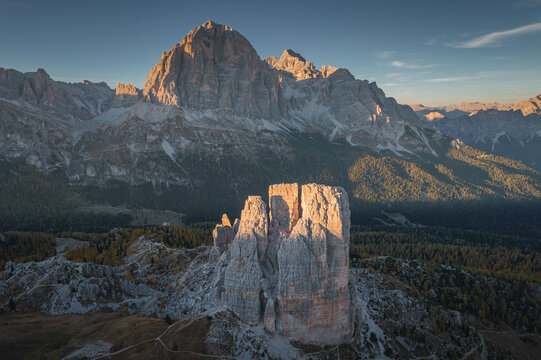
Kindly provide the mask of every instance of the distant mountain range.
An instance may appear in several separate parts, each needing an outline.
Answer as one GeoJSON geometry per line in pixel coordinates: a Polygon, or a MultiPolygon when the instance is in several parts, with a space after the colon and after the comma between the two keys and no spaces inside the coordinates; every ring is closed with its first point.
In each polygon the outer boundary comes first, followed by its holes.
{"type": "Polygon", "coordinates": [[[470,145],[504,156],[519,160],[541,171],[541,95],[522,101],[516,104],[509,104],[466,102],[456,105],[437,107],[428,107],[421,105],[410,105],[430,128],[436,129],[448,136],[460,139],[470,145]]]}
{"type": "MultiPolygon", "coordinates": [[[[191,212],[198,208],[239,209],[238,201],[248,194],[264,193],[270,183],[292,181],[305,182],[314,181],[343,186],[358,199],[371,202],[495,198],[541,198],[541,183],[539,173],[521,163],[482,152],[465,145],[472,144],[499,152],[493,145],[495,136],[503,131],[486,124],[485,143],[475,143],[483,132],[474,133],[463,123],[465,116],[451,118],[448,114],[461,109],[443,110],[415,107],[418,114],[437,112],[444,117],[430,121],[417,115],[409,106],[398,104],[373,83],[355,79],[348,70],[327,65],[319,69],[292,50],[285,50],[281,56],[261,59],[247,39],[234,29],[209,21],[194,29],[169,51],[163,53],[157,65],[151,71],[142,90],[128,84],[120,84],[113,90],[104,83],[66,83],[53,80],[43,69],[28,73],[0,68],[0,154],[13,174],[17,174],[17,164],[29,164],[46,173],[65,176],[73,189],[83,189],[83,197],[98,202],[135,203],[141,206],[191,212]]],[[[538,134],[534,119],[540,113],[520,114],[520,137],[506,129],[509,139],[535,144],[538,134]]],[[[478,111],[468,119],[489,117],[490,112],[519,117],[512,108],[508,111],[492,110],[478,111]]],[[[499,122],[503,130],[508,124],[503,117],[499,122]]],[[[499,145],[505,136],[496,138],[499,145]]]]}

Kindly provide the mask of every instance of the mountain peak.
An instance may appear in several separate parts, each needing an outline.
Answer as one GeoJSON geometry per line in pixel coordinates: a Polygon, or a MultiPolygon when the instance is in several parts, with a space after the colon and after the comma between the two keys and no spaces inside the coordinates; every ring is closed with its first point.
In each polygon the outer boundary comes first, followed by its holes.
{"type": "Polygon", "coordinates": [[[314,65],[314,64],[308,61],[300,54],[290,49],[283,50],[283,52],[279,60],[274,56],[268,57],[264,59],[270,66],[278,70],[288,72],[297,80],[303,80],[321,77],[325,78],[336,72],[339,68],[329,65],[323,65],[321,70],[317,70],[314,65]]]}
{"type": "Polygon", "coordinates": [[[285,59],[289,59],[294,58],[301,62],[306,62],[306,59],[303,57],[298,53],[290,49],[286,49],[282,54],[280,60],[285,59]]]}
{"type": "Polygon", "coordinates": [[[516,110],[521,111],[524,116],[533,115],[531,114],[537,115],[541,115],[541,94],[523,101],[518,103],[513,106],[513,110],[518,111],[516,110]]]}
{"type": "Polygon", "coordinates": [[[264,59],[272,67],[278,70],[284,71],[291,74],[295,78],[298,80],[303,80],[313,78],[321,77],[321,73],[316,69],[313,63],[309,62],[298,53],[290,49],[285,49],[279,60],[275,56],[264,59]]]}
{"type": "Polygon", "coordinates": [[[146,99],[167,105],[181,106],[191,109],[213,109],[222,108],[235,114],[269,118],[277,118],[283,115],[280,109],[278,83],[273,72],[261,59],[250,43],[242,34],[230,27],[209,21],[195,28],[169,51],[164,53],[158,63],[152,70],[143,89],[143,94],[146,99]]]}
{"type": "Polygon", "coordinates": [[[209,19],[209,20],[205,22],[202,26],[203,27],[209,29],[217,25],[215,22],[209,19]]]}
{"type": "Polygon", "coordinates": [[[199,28],[204,28],[208,30],[212,29],[216,29],[224,31],[235,31],[236,33],[236,30],[231,27],[227,26],[228,25],[219,24],[209,19],[209,20],[202,24],[201,26],[197,27],[191,31],[198,29],[199,28]]]}

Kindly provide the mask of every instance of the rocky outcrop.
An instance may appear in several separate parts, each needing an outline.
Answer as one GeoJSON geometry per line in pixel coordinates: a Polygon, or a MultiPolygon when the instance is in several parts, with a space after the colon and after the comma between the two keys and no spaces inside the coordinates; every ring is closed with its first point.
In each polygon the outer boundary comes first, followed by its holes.
{"type": "Polygon", "coordinates": [[[211,261],[214,261],[228,249],[231,244],[233,240],[235,235],[236,229],[233,228],[227,215],[223,213],[222,220],[222,224],[217,224],[213,232],[213,247],[211,257],[211,261]]]}
{"type": "Polygon", "coordinates": [[[297,80],[301,80],[312,79],[320,77],[326,77],[330,75],[338,69],[337,67],[323,65],[321,70],[317,70],[314,65],[299,54],[290,49],[284,50],[279,60],[274,56],[269,57],[264,59],[270,66],[277,70],[283,71],[290,74],[297,80]]]}
{"type": "Polygon", "coordinates": [[[512,110],[516,111],[520,111],[524,116],[534,115],[541,116],[541,94],[523,101],[518,103],[513,106],[512,110]]]}
{"type": "MultiPolygon", "coordinates": [[[[351,335],[353,329],[350,305],[349,276],[349,240],[350,214],[347,194],[342,188],[311,184],[300,186],[294,183],[272,185],[269,189],[269,216],[261,196],[250,196],[246,201],[234,239],[223,256],[231,256],[225,271],[222,301],[245,322],[252,325],[263,323],[268,332],[278,333],[305,343],[329,344],[341,342],[351,335]]],[[[221,251],[220,232],[215,231],[215,251],[221,251]]]]}
{"type": "Polygon", "coordinates": [[[349,239],[350,219],[349,204],[346,192],[340,188],[312,184],[302,185],[301,194],[302,216],[293,229],[290,235],[284,238],[278,250],[278,278],[277,297],[279,305],[278,318],[283,335],[307,342],[326,343],[338,342],[351,332],[349,280],[349,239]]]}
{"type": "Polygon", "coordinates": [[[231,259],[226,269],[224,285],[225,295],[225,301],[231,309],[244,321],[250,324],[258,324],[261,319],[261,308],[260,295],[262,288],[263,273],[261,269],[261,262],[267,249],[268,243],[267,233],[268,229],[268,221],[265,203],[260,196],[249,196],[242,211],[238,231],[229,250],[231,259]]]}
{"type": "Polygon", "coordinates": [[[283,53],[279,60],[275,56],[264,59],[265,61],[275,69],[284,71],[289,73],[298,80],[301,80],[319,77],[321,74],[315,67],[312,63],[307,61],[299,54],[290,49],[286,49],[283,53]]]}
{"type": "Polygon", "coordinates": [[[131,84],[124,84],[119,82],[115,90],[115,96],[116,106],[120,105],[120,104],[124,106],[133,104],[137,102],[142,96],[142,91],[131,84]]]}

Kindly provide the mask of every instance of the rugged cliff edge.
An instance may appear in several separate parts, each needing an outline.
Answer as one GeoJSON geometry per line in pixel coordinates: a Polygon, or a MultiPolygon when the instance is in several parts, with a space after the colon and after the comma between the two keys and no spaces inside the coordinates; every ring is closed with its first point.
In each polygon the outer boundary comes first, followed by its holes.
{"type": "Polygon", "coordinates": [[[269,189],[269,213],[261,196],[251,196],[247,199],[236,230],[225,215],[222,225],[217,225],[214,234],[214,254],[221,254],[220,260],[227,261],[222,287],[217,290],[218,299],[224,303],[244,321],[252,325],[263,323],[267,331],[289,337],[305,343],[330,344],[341,342],[349,338],[353,330],[349,283],[349,242],[350,214],[347,194],[342,188],[315,184],[301,185],[294,183],[272,185],[269,189]]]}

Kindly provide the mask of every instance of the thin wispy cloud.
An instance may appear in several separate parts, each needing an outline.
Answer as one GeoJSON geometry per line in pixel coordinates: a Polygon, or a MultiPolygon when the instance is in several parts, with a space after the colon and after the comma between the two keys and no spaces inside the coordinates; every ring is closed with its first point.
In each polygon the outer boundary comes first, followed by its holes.
{"type": "Polygon", "coordinates": [[[423,42],[423,44],[429,46],[433,46],[438,44],[442,42],[447,36],[445,35],[436,35],[427,40],[423,42]]]}
{"type": "Polygon", "coordinates": [[[424,80],[427,82],[434,83],[441,83],[454,82],[471,79],[474,77],[446,77],[444,78],[436,78],[424,80]]]}
{"type": "Polygon", "coordinates": [[[541,31],[541,22],[523,26],[508,30],[489,33],[482,36],[477,37],[467,41],[458,43],[448,43],[447,45],[452,47],[459,48],[475,48],[492,46],[496,46],[500,44],[504,40],[512,37],[541,31]]]}
{"type": "Polygon", "coordinates": [[[435,66],[437,65],[423,65],[411,64],[396,60],[392,62],[391,65],[398,68],[407,69],[421,69],[430,68],[435,66]]]}
{"type": "Polygon", "coordinates": [[[377,53],[376,56],[377,57],[382,59],[389,58],[395,55],[397,51],[391,50],[388,51],[382,51],[377,53]]]}

